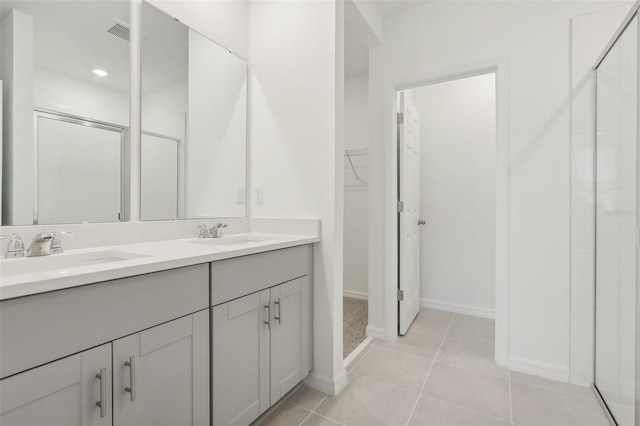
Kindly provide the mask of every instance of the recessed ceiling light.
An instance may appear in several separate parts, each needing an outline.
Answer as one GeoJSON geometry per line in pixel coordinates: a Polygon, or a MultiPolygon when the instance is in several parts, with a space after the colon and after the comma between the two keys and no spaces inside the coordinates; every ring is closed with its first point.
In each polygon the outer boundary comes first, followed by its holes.
{"type": "Polygon", "coordinates": [[[98,69],[94,69],[93,72],[96,75],[100,77],[104,77],[108,76],[108,72],[104,71],[106,70],[98,69]]]}

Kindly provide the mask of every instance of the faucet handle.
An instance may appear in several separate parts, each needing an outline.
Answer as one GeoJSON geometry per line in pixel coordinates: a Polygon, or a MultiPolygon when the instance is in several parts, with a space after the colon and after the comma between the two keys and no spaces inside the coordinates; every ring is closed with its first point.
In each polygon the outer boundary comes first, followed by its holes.
{"type": "Polygon", "coordinates": [[[0,235],[0,239],[9,239],[10,241],[7,247],[7,250],[5,254],[5,258],[16,258],[23,257],[27,254],[24,248],[24,243],[21,236],[17,234],[12,234],[8,235],[0,235]]]}
{"type": "Polygon", "coordinates": [[[200,224],[195,227],[201,230],[198,237],[201,239],[208,238],[212,237],[211,236],[211,232],[206,225],[202,224],[200,224]]]}
{"type": "Polygon", "coordinates": [[[52,237],[50,249],[50,254],[59,254],[64,252],[61,240],[60,235],[68,235],[72,236],[76,233],[72,231],[52,231],[51,233],[52,237]]]}
{"type": "Polygon", "coordinates": [[[211,234],[212,238],[219,238],[223,236],[223,228],[229,226],[225,223],[217,223],[211,230],[211,234]]]}

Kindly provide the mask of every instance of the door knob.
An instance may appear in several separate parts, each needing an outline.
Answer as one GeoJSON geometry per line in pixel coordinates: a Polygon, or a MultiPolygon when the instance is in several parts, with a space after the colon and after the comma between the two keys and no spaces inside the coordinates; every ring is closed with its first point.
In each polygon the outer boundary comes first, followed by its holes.
{"type": "Polygon", "coordinates": [[[426,221],[424,219],[420,219],[418,222],[418,225],[426,225],[426,221]]]}

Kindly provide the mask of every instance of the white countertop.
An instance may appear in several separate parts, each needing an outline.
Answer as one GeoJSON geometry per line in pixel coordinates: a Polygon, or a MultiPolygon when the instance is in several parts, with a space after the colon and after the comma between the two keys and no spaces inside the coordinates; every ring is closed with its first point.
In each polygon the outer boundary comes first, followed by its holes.
{"type": "Polygon", "coordinates": [[[298,235],[255,233],[230,234],[218,239],[203,239],[193,238],[121,245],[72,250],[68,250],[61,254],[38,257],[0,260],[0,300],[15,298],[105,281],[177,268],[318,242],[319,238],[315,235],[298,235]],[[100,259],[111,259],[106,261],[100,259]]]}

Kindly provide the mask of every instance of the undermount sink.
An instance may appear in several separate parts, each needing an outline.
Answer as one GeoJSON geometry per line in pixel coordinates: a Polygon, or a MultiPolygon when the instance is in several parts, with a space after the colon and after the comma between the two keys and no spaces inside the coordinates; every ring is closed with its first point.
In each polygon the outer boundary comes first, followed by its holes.
{"type": "Polygon", "coordinates": [[[136,253],[113,250],[101,251],[83,253],[68,253],[37,257],[33,257],[13,259],[3,259],[0,263],[0,275],[4,277],[8,277],[30,273],[48,272],[57,271],[64,272],[75,268],[117,262],[146,257],[149,256],[136,253]]]}
{"type": "Polygon", "coordinates": [[[233,236],[217,238],[208,238],[195,240],[189,242],[193,243],[217,246],[228,246],[243,245],[255,243],[260,243],[274,240],[278,239],[276,237],[266,236],[255,236],[246,235],[242,236],[233,236]]]}

